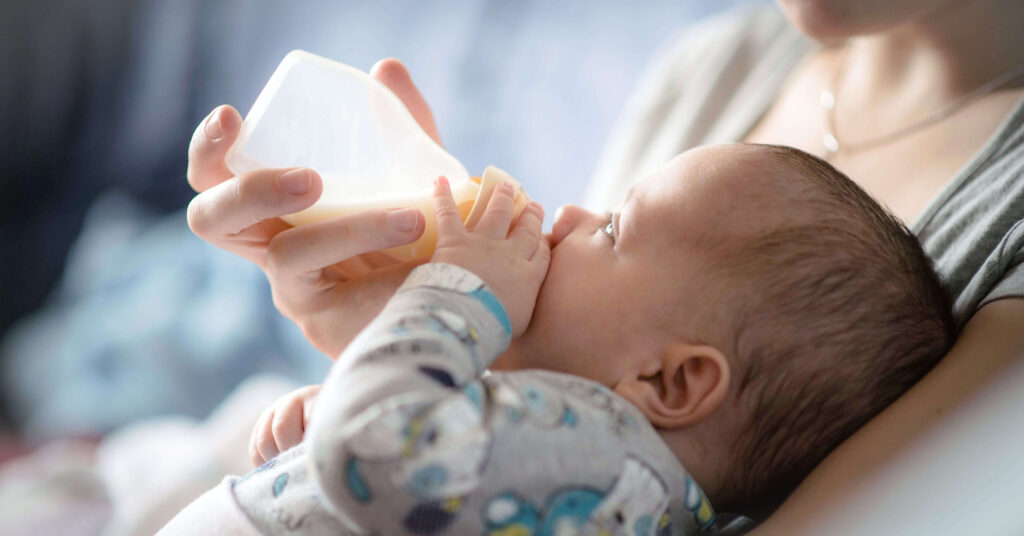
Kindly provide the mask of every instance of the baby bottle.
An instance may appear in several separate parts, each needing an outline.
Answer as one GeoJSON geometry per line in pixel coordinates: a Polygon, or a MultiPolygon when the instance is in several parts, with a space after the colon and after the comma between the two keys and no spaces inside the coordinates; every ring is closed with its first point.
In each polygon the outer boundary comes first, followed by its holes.
{"type": "Polygon", "coordinates": [[[499,168],[488,166],[480,177],[471,177],[461,163],[435,143],[419,126],[404,105],[387,87],[358,69],[299,50],[289,53],[274,72],[244,120],[239,137],[226,157],[227,166],[236,174],[260,168],[309,167],[318,172],[323,181],[323,194],[310,208],[281,218],[289,223],[298,226],[372,208],[416,207],[424,214],[426,221],[424,233],[416,242],[383,251],[398,262],[431,256],[436,242],[436,225],[432,200],[433,180],[442,174],[449,180],[458,209],[467,227],[472,228],[482,213],[495,186],[510,181],[515,187],[515,214],[519,214],[530,200],[519,184],[499,168]]]}

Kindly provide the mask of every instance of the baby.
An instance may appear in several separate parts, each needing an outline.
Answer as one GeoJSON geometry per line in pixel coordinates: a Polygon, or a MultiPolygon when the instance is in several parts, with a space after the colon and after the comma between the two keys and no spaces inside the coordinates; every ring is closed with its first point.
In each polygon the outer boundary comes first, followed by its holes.
{"type": "Polygon", "coordinates": [[[513,223],[511,191],[499,188],[478,225],[468,232],[456,215],[447,182],[439,178],[435,191],[439,236],[432,262],[417,268],[380,314],[343,352],[320,390],[309,387],[286,398],[266,414],[255,432],[257,458],[297,444],[241,479],[230,478],[192,504],[164,529],[169,533],[307,534],[676,535],[715,531],[715,508],[759,518],[772,511],[828,452],[905,391],[943,356],[955,337],[950,302],[913,234],[849,180],[823,161],[791,148],[742,144],[697,148],[680,155],[635,187],[617,213],[605,216],[566,206],[557,217],[550,238],[541,237],[542,209],[534,203],[513,223]],[[314,395],[317,404],[304,435],[305,418],[314,395]]]}

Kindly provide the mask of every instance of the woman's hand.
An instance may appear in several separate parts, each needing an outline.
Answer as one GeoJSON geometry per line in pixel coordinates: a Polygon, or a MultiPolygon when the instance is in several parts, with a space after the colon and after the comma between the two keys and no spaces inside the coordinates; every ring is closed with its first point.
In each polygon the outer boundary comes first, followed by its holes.
{"type": "Polygon", "coordinates": [[[487,284],[503,305],[510,320],[512,338],[520,336],[530,321],[538,293],[548,269],[550,258],[549,242],[541,233],[543,210],[540,204],[531,201],[523,210],[518,219],[514,223],[514,188],[506,182],[495,189],[481,218],[472,230],[467,230],[460,217],[447,180],[442,176],[435,182],[434,199],[438,232],[437,246],[431,260],[456,265],[471,271],[487,284]]]}
{"type": "Polygon", "coordinates": [[[321,385],[310,385],[295,390],[281,397],[263,412],[258,419],[251,435],[249,451],[254,466],[260,465],[301,442],[304,436],[306,426],[312,414],[313,404],[320,390],[321,385]]]}
{"type": "MultiPolygon", "coordinates": [[[[307,169],[265,169],[233,176],[223,159],[238,136],[243,119],[230,105],[216,108],[195,130],[189,149],[188,182],[199,193],[188,206],[189,227],[205,241],[250,260],[263,269],[271,283],[276,308],[299,326],[313,345],[333,358],[380,310],[416,263],[399,264],[377,251],[410,243],[423,234],[424,216],[415,209],[365,211],[314,224],[293,228],[278,217],[310,207],[322,194],[322,182],[316,173],[307,169]]],[[[431,112],[400,61],[388,58],[377,63],[369,74],[389,87],[404,103],[421,126],[435,141],[440,142],[431,112]]]]}

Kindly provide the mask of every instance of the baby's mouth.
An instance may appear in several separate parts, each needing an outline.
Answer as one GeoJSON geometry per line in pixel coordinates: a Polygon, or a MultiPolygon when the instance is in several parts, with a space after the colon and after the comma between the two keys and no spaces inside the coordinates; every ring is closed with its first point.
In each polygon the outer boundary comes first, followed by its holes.
{"type": "Polygon", "coordinates": [[[544,239],[548,242],[550,248],[553,249],[557,245],[553,243],[553,233],[548,232],[550,233],[543,233],[542,235],[544,239]]]}

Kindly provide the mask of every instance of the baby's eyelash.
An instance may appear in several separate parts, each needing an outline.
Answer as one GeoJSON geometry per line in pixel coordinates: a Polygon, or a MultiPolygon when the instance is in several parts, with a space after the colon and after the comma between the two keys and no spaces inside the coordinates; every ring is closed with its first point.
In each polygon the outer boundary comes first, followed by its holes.
{"type": "Polygon", "coordinates": [[[612,214],[607,212],[606,216],[607,222],[602,229],[603,232],[613,239],[615,238],[614,233],[614,222],[612,218],[612,214]]]}

